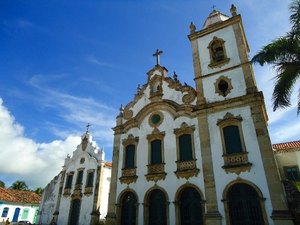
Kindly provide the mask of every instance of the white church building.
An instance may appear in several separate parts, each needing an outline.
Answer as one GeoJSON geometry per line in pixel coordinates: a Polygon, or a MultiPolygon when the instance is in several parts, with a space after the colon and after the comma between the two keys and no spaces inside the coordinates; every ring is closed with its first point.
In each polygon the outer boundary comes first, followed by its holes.
{"type": "Polygon", "coordinates": [[[65,225],[91,225],[98,224],[105,219],[107,213],[108,199],[112,165],[104,160],[104,151],[99,149],[93,141],[91,134],[87,131],[82,137],[81,143],[73,153],[72,157],[68,156],[65,160],[62,171],[48,184],[44,190],[39,211],[39,225],[49,224],[54,221],[58,224],[65,225]]]}
{"type": "MultiPolygon", "coordinates": [[[[139,88],[134,98],[119,112],[114,129],[113,161],[109,203],[106,224],[111,225],[257,225],[289,225],[293,223],[285,201],[284,192],[276,166],[267,127],[268,120],[263,95],[257,88],[251,64],[248,57],[249,49],[241,18],[232,4],[230,17],[215,10],[208,16],[202,29],[197,30],[195,25],[191,22],[189,38],[192,48],[195,87],[181,83],[175,73],[170,77],[166,68],[160,64],[161,51],[155,52],[156,64],[147,74],[147,82],[139,88]]],[[[77,210],[69,204],[78,204],[72,199],[76,192],[76,185],[67,198],[63,197],[59,207],[60,214],[63,210],[77,210]]],[[[66,167],[65,177],[72,172],[76,174],[80,169],[66,167]]],[[[72,160],[80,160],[81,156],[76,154],[72,160]]],[[[83,194],[81,203],[87,197],[83,194]]],[[[62,186],[64,195],[67,189],[62,186]]],[[[93,210],[97,208],[93,203],[93,210]]]]}

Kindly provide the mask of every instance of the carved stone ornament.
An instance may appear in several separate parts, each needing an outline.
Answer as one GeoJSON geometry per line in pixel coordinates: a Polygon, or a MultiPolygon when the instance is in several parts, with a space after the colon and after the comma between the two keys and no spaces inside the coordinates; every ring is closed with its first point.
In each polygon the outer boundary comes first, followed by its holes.
{"type": "Polygon", "coordinates": [[[71,199],[81,199],[82,197],[81,189],[76,189],[78,190],[74,190],[74,191],[71,197],[73,198],[71,199]]]}
{"type": "Polygon", "coordinates": [[[189,179],[191,177],[196,176],[194,177],[198,176],[198,174],[200,170],[196,168],[196,160],[192,160],[188,161],[183,161],[181,162],[177,161],[177,171],[173,172],[176,174],[177,178],[182,178],[189,179]]]}
{"type": "Polygon", "coordinates": [[[227,112],[223,118],[224,119],[218,119],[217,124],[218,126],[223,123],[229,120],[235,120],[242,121],[242,117],[240,115],[236,116],[235,116],[232,114],[228,112],[227,112]]]}
{"type": "Polygon", "coordinates": [[[214,84],[215,88],[215,93],[216,93],[224,97],[225,97],[230,93],[233,88],[232,84],[231,83],[231,79],[227,77],[223,76],[220,76],[216,81],[214,84]]]}
{"type": "Polygon", "coordinates": [[[124,119],[128,120],[132,118],[133,114],[133,111],[129,108],[133,108],[132,107],[134,104],[134,102],[130,102],[124,109],[123,115],[124,117],[124,119]]]}
{"type": "Polygon", "coordinates": [[[84,194],[84,195],[88,196],[92,195],[93,191],[93,187],[85,187],[84,194]]]}
{"type": "Polygon", "coordinates": [[[85,136],[82,140],[81,146],[82,144],[82,150],[85,151],[87,147],[88,142],[88,138],[85,136]]]}
{"type": "Polygon", "coordinates": [[[240,152],[242,153],[229,154],[223,155],[225,165],[221,167],[227,172],[225,173],[235,173],[238,175],[242,172],[249,172],[251,168],[252,165],[253,164],[248,162],[248,152],[240,152]]]}
{"type": "Polygon", "coordinates": [[[63,196],[66,197],[70,196],[71,192],[71,189],[69,188],[65,188],[64,191],[63,196]]]}
{"type": "Polygon", "coordinates": [[[164,180],[166,176],[165,170],[164,167],[165,164],[154,164],[152,165],[147,165],[148,169],[148,173],[145,176],[147,180],[148,181],[152,181],[157,182],[159,180],[164,180]]]}
{"type": "Polygon", "coordinates": [[[136,168],[132,168],[126,169],[128,168],[123,168],[122,171],[122,175],[119,179],[122,184],[125,183],[128,185],[131,183],[135,183],[138,177],[136,174],[136,168]]]}
{"type": "Polygon", "coordinates": [[[186,104],[190,104],[191,103],[195,100],[196,96],[196,92],[192,87],[188,86],[184,86],[181,91],[183,92],[187,92],[187,94],[186,94],[182,97],[182,101],[186,104]]]}

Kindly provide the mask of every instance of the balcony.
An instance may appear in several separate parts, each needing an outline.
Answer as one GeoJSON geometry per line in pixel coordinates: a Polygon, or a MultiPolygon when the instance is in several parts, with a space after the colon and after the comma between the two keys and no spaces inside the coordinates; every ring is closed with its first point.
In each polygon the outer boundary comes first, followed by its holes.
{"type": "Polygon", "coordinates": [[[136,174],[136,168],[123,168],[122,171],[122,175],[119,179],[121,183],[127,183],[125,184],[135,183],[138,177],[136,174]]]}
{"type": "Polygon", "coordinates": [[[253,164],[248,162],[248,152],[239,152],[241,153],[237,153],[231,154],[223,155],[224,162],[224,166],[221,167],[224,169],[225,169],[226,173],[233,173],[240,174],[241,172],[250,171],[252,165],[253,164]]]}
{"type": "Polygon", "coordinates": [[[164,180],[166,175],[165,170],[165,165],[164,163],[162,164],[157,164],[147,165],[148,169],[146,176],[147,181],[153,181],[157,182],[159,180],[164,180]]]}
{"type": "Polygon", "coordinates": [[[93,187],[85,187],[84,194],[85,195],[89,196],[90,195],[93,193],[93,187]]]}
{"type": "Polygon", "coordinates": [[[177,161],[177,171],[175,171],[177,178],[185,178],[187,179],[193,176],[197,176],[200,170],[196,168],[196,160],[191,160],[187,161],[177,161]]]}
{"type": "Polygon", "coordinates": [[[71,188],[65,188],[63,194],[64,197],[70,196],[71,192],[71,188]]]}

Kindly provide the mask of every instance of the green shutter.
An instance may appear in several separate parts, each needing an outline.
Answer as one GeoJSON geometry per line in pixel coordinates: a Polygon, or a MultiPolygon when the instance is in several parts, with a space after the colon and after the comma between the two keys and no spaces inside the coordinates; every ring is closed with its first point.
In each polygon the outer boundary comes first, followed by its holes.
{"type": "Polygon", "coordinates": [[[135,145],[129,145],[126,147],[125,160],[125,168],[134,168],[135,150],[135,145]]]}
{"type": "Polygon", "coordinates": [[[179,147],[180,157],[180,161],[188,161],[193,160],[192,151],[192,146],[191,135],[189,134],[184,134],[180,136],[179,137],[179,147]]]}
{"type": "Polygon", "coordinates": [[[242,148],[241,141],[240,137],[239,130],[238,126],[232,125],[223,128],[224,139],[225,143],[226,151],[227,154],[238,153],[243,151],[242,148]]]}
{"type": "Polygon", "coordinates": [[[155,140],[151,142],[151,164],[161,164],[162,162],[162,155],[161,144],[161,140],[155,140]]]}

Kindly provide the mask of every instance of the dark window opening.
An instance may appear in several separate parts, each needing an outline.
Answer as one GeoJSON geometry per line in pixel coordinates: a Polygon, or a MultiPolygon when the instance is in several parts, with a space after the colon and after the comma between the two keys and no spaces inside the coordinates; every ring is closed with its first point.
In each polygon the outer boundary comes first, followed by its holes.
{"type": "Polygon", "coordinates": [[[125,168],[134,168],[135,154],[135,145],[128,145],[127,147],[126,145],[125,154],[125,168]]]}
{"type": "Polygon", "coordinates": [[[227,154],[239,153],[243,151],[240,136],[239,131],[239,127],[234,125],[232,125],[223,128],[224,139],[225,143],[226,153],[227,154]]]}
{"type": "Polygon", "coordinates": [[[155,140],[151,142],[151,164],[161,164],[162,162],[162,153],[161,144],[161,140],[155,140]]]}
{"type": "Polygon", "coordinates": [[[184,134],[180,136],[179,137],[179,153],[180,161],[188,161],[193,160],[192,148],[192,144],[191,135],[189,134],[184,134]]]}

